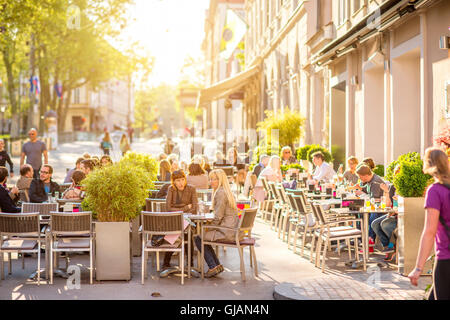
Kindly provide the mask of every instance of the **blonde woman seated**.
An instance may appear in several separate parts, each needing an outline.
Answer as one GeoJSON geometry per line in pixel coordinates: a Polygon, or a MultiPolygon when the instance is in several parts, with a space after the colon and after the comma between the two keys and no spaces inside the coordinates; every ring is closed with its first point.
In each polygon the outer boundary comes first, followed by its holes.
{"type": "Polygon", "coordinates": [[[72,176],[72,183],[71,187],[64,192],[62,196],[63,199],[67,199],[80,200],[83,198],[83,193],[80,185],[82,180],[86,177],[84,173],[80,170],[75,170],[72,176]]]}
{"type": "Polygon", "coordinates": [[[188,168],[187,182],[190,186],[191,185],[197,189],[208,189],[209,184],[208,177],[204,170],[203,169],[200,164],[196,163],[191,163],[188,168]]]}
{"type": "Polygon", "coordinates": [[[268,167],[264,168],[261,172],[256,183],[254,190],[254,197],[258,202],[262,203],[264,200],[266,195],[262,183],[261,178],[265,177],[268,182],[282,182],[282,175],[280,167],[281,163],[280,157],[275,155],[270,158],[268,167]]]}
{"type": "MultiPolygon", "coordinates": [[[[212,207],[213,208],[215,217],[211,225],[231,228],[235,228],[238,224],[239,220],[235,198],[231,191],[229,183],[225,172],[221,169],[215,169],[210,172],[209,177],[211,186],[213,190],[212,207]]],[[[213,249],[210,245],[204,245],[204,256],[209,268],[205,275],[207,278],[215,276],[224,271],[224,269],[213,249]]],[[[210,230],[205,233],[204,237],[205,241],[216,241],[220,240],[235,241],[235,235],[234,231],[214,230],[210,230]]],[[[197,236],[193,239],[198,250],[201,251],[201,244],[202,240],[200,236],[197,236]]],[[[239,240],[243,239],[244,234],[239,234],[239,240]]]]}

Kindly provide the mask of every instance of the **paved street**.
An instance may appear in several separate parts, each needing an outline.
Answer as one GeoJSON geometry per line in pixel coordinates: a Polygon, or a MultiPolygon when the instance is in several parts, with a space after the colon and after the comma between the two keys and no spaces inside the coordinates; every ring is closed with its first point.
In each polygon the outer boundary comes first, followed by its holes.
{"type": "MultiPolygon", "coordinates": [[[[308,257],[303,258],[287,249],[287,245],[277,238],[277,234],[260,219],[255,224],[254,235],[257,240],[256,253],[258,261],[259,277],[254,279],[250,265],[247,249],[245,255],[247,282],[241,283],[239,268],[239,256],[236,250],[229,249],[224,253],[221,249],[219,257],[227,270],[217,278],[201,280],[194,278],[186,280],[184,287],[180,291],[180,280],[178,276],[161,279],[157,275],[156,270],[149,261],[150,275],[143,287],[140,283],[140,257],[133,257],[132,278],[129,282],[102,281],[89,286],[88,277],[88,270],[82,267],[81,290],[69,290],[65,279],[56,278],[53,287],[44,283],[38,287],[34,281],[25,279],[35,269],[36,258],[26,258],[25,270],[21,269],[21,262],[13,255],[13,275],[6,275],[6,280],[0,282],[0,299],[250,299],[262,300],[273,299],[274,288],[282,284],[296,296],[306,299],[363,299],[367,300],[380,299],[422,299],[426,285],[431,281],[430,277],[422,277],[419,288],[411,287],[408,279],[396,273],[394,269],[384,267],[375,275],[370,271],[376,269],[376,263],[369,264],[370,270],[365,272],[361,269],[355,270],[345,266],[347,252],[341,252],[341,257],[332,251],[327,262],[328,269],[323,273],[309,262],[308,257]],[[159,292],[163,297],[154,298],[150,295],[154,292],[159,292]]],[[[55,168],[55,181],[61,181],[65,174],[65,168],[71,168],[77,157],[86,152],[99,155],[98,142],[77,142],[60,145],[58,149],[50,152],[50,162],[55,168]]],[[[160,139],[133,143],[133,150],[155,154],[161,152],[160,139]]],[[[87,265],[88,255],[71,255],[70,264],[87,265]]],[[[120,155],[113,151],[113,157],[116,161],[120,155]]],[[[17,166],[20,158],[14,158],[14,162],[17,166]]],[[[172,260],[173,265],[177,263],[177,257],[172,260]]]]}

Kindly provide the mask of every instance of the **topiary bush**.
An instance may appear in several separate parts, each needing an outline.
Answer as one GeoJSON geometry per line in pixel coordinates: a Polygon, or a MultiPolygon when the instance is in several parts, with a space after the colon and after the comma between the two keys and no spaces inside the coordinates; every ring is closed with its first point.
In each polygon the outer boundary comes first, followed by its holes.
{"type": "Polygon", "coordinates": [[[416,152],[412,152],[405,154],[401,155],[395,160],[389,164],[385,171],[385,179],[392,183],[393,183],[394,171],[397,165],[403,161],[417,161],[417,159],[420,159],[420,155],[416,152]]]}
{"type": "Polygon", "coordinates": [[[323,154],[325,159],[323,160],[328,163],[329,163],[333,161],[333,159],[331,153],[325,148],[319,145],[312,145],[310,149],[308,151],[307,156],[308,162],[309,160],[312,164],[313,163],[312,156],[315,152],[321,151],[323,154]]]}
{"type": "Polygon", "coordinates": [[[423,162],[420,157],[413,157],[408,159],[408,157],[403,158],[399,163],[399,171],[393,178],[393,182],[395,187],[398,194],[404,197],[422,197],[424,194],[427,186],[429,182],[432,177],[430,175],[424,174],[422,170],[423,166],[423,162]]]}
{"type": "Polygon", "coordinates": [[[383,165],[377,165],[373,171],[376,174],[381,177],[384,177],[385,170],[383,165]]]}
{"type": "Polygon", "coordinates": [[[340,165],[345,163],[345,152],[344,148],[339,145],[332,145],[331,149],[331,153],[333,160],[333,164],[335,168],[338,168],[340,165]]]}
{"type": "Polygon", "coordinates": [[[313,145],[306,145],[303,147],[298,149],[297,152],[297,159],[300,160],[308,160],[307,155],[307,154],[309,150],[313,145]]]}
{"type": "Polygon", "coordinates": [[[112,165],[97,169],[90,173],[82,182],[86,194],[83,208],[87,208],[95,212],[98,220],[102,222],[118,222],[129,221],[139,215],[142,209],[145,204],[145,200],[148,196],[148,190],[152,188],[153,180],[150,173],[138,165],[130,165],[128,161],[120,162],[112,165]]]}
{"type": "Polygon", "coordinates": [[[149,173],[152,184],[153,188],[153,181],[157,181],[157,175],[159,171],[159,164],[157,160],[148,154],[139,153],[133,152],[127,152],[124,157],[119,161],[126,166],[130,166],[132,167],[137,166],[143,169],[149,173]]]}

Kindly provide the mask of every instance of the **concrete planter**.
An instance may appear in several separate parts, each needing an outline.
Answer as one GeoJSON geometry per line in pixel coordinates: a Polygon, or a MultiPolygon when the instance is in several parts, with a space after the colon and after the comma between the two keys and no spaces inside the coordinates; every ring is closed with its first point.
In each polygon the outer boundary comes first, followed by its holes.
{"type": "Polygon", "coordinates": [[[130,222],[95,222],[96,242],[95,240],[96,250],[96,256],[95,260],[96,268],[96,280],[131,280],[131,261],[130,238],[130,222]]]}
{"type": "MultiPolygon", "coordinates": [[[[424,225],[425,215],[424,203],[425,199],[423,197],[403,198],[399,196],[398,233],[398,243],[399,257],[398,272],[404,275],[407,275],[414,269],[420,244],[420,240],[424,225]]],[[[431,260],[424,265],[423,274],[431,274],[432,266],[431,260]]]]}

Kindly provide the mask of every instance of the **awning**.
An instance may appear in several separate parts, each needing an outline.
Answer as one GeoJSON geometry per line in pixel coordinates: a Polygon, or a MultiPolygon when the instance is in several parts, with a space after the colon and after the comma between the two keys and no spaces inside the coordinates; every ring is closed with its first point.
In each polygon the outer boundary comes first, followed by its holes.
{"type": "Polygon", "coordinates": [[[198,93],[197,100],[196,108],[201,107],[211,101],[226,97],[235,92],[239,90],[244,86],[249,83],[251,77],[258,73],[260,70],[260,66],[256,65],[244,71],[239,73],[234,76],[214,84],[207,88],[203,89],[198,93]]]}

